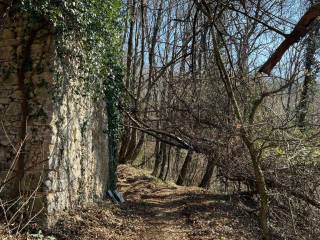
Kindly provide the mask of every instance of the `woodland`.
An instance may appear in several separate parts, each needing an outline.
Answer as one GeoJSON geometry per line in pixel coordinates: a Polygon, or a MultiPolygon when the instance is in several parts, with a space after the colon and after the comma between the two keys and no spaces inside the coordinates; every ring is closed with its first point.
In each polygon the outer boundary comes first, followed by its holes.
{"type": "Polygon", "coordinates": [[[119,152],[119,163],[128,163],[152,169],[152,175],[164,180],[173,180],[179,185],[194,185],[217,191],[242,194],[258,203],[257,209],[264,239],[271,239],[271,230],[288,239],[295,235],[300,239],[319,239],[319,195],[318,114],[319,92],[317,79],[319,67],[318,57],[319,49],[319,3],[315,1],[196,1],[162,0],[158,1],[130,0],[125,3],[128,17],[123,38],[125,54],[124,97],[126,103],[122,106],[124,127],[119,152]]]}
{"type": "MultiPolygon", "coordinates": [[[[94,0],[90,8],[83,2],[66,4],[61,8],[49,1],[21,1],[23,11],[46,16],[59,29],[84,38],[85,52],[84,62],[89,74],[87,93],[100,91],[105,95],[108,117],[110,158],[113,165],[112,186],[116,187],[116,166],[120,165],[118,187],[128,199],[128,208],[126,213],[146,213],[151,209],[130,197],[130,174],[135,171],[147,171],[153,181],[173,184],[179,189],[170,191],[170,197],[196,188],[207,192],[202,195],[210,199],[209,193],[216,193],[224,199],[239,199],[241,209],[247,214],[246,218],[257,222],[257,239],[320,239],[320,108],[319,70],[320,30],[320,0],[142,0],[104,1],[94,0]],[[95,79],[105,79],[103,92],[94,86],[95,79]]],[[[159,233],[149,227],[146,231],[150,233],[139,239],[176,239],[169,235],[153,236],[159,233]]],[[[193,238],[191,234],[187,239],[255,239],[251,237],[217,238],[208,234],[207,238],[193,238]]],[[[136,221],[127,224],[124,231],[129,231],[136,221]]],[[[67,35],[59,34],[62,45],[67,35]]],[[[137,239],[133,238],[98,238],[96,239],[137,239]]],[[[59,239],[59,234],[50,232],[59,239]]],[[[136,191],[143,191],[144,186],[136,191]]]]}

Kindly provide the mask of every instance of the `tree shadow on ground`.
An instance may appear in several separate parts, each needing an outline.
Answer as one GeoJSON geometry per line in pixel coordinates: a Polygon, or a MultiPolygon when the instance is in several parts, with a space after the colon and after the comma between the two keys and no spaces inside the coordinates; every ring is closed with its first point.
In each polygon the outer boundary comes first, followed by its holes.
{"type": "MultiPolygon", "coordinates": [[[[237,194],[226,195],[224,194],[215,194],[199,189],[190,190],[185,187],[181,187],[171,186],[165,183],[159,184],[159,181],[151,177],[140,176],[130,178],[129,182],[124,181],[119,184],[120,191],[123,191],[127,202],[119,208],[122,210],[118,213],[122,216],[129,218],[140,218],[145,222],[153,222],[159,224],[164,224],[179,223],[194,236],[190,239],[196,239],[201,236],[194,235],[197,232],[208,232],[209,229],[221,224],[228,228],[233,228],[238,229],[242,233],[248,232],[253,233],[259,233],[259,229],[257,220],[256,211],[252,210],[257,208],[256,202],[253,200],[242,201],[241,196],[237,194]],[[248,211],[238,204],[246,205],[253,211],[248,211]]],[[[238,238],[241,239],[249,239],[251,238],[238,238]]],[[[254,234],[257,238],[250,239],[257,239],[259,238],[254,234]]]]}

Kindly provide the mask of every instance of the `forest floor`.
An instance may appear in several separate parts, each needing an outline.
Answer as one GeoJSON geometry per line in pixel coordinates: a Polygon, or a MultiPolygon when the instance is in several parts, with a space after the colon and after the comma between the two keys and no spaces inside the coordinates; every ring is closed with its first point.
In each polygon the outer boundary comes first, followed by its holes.
{"type": "MultiPolygon", "coordinates": [[[[91,240],[95,239],[104,240],[182,240],[186,239],[195,240],[242,240],[246,239],[250,240],[259,239],[259,230],[255,214],[246,211],[241,200],[235,196],[217,195],[199,188],[178,186],[172,183],[165,182],[153,177],[147,172],[123,164],[119,169],[119,191],[124,193],[126,201],[123,205],[115,205],[107,201],[99,205],[74,210],[60,219],[55,228],[45,234],[52,236],[59,240],[91,240]]],[[[20,237],[19,239],[35,239],[29,236],[20,237]]]]}

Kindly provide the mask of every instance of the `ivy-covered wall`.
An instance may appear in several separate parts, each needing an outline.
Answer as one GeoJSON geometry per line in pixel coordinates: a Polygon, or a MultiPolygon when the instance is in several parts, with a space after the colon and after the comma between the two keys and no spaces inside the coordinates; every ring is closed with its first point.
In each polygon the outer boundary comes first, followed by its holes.
{"type": "Polygon", "coordinates": [[[105,196],[107,188],[115,188],[115,175],[119,114],[117,110],[117,103],[120,92],[121,68],[118,62],[121,57],[117,52],[117,47],[121,37],[117,35],[115,21],[119,7],[118,1],[94,1],[87,5],[85,1],[61,6],[46,5],[46,1],[36,6],[29,1],[21,1],[22,4],[12,10],[0,28],[0,184],[0,194],[12,198],[19,196],[27,197],[32,191],[37,190],[37,197],[34,203],[36,209],[43,208],[49,224],[53,222],[61,211],[101,199],[105,196]],[[78,20],[74,18],[76,10],[83,14],[78,20]],[[66,18],[71,25],[65,23],[66,18]],[[87,12],[89,4],[91,9],[87,12]],[[77,22],[81,25],[73,25],[77,22]]]}

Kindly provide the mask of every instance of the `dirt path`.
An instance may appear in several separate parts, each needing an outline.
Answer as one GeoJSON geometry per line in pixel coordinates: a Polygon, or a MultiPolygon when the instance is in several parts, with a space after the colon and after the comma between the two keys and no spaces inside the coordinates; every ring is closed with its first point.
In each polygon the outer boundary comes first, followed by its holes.
{"type": "Polygon", "coordinates": [[[152,178],[144,176],[140,178],[134,177],[126,179],[120,183],[120,188],[125,194],[128,203],[122,207],[123,214],[132,213],[131,217],[136,218],[141,218],[145,231],[140,235],[141,239],[159,240],[168,239],[166,240],[185,239],[189,239],[188,236],[189,229],[185,225],[185,220],[181,215],[180,209],[184,206],[183,204],[179,205],[175,204],[175,195],[173,192],[177,190],[175,187],[163,186],[159,189],[155,188],[161,184],[152,182],[158,182],[152,178]],[[133,184],[127,183],[132,182],[133,184]]]}
{"type": "Polygon", "coordinates": [[[124,193],[126,203],[120,206],[115,206],[110,203],[102,203],[103,207],[90,207],[73,212],[71,215],[66,215],[63,220],[58,223],[56,228],[51,234],[55,235],[58,239],[78,239],[85,240],[98,239],[105,240],[109,239],[116,240],[182,240],[186,239],[197,240],[204,240],[208,239],[217,240],[239,240],[246,239],[250,240],[259,239],[257,223],[254,216],[250,215],[239,207],[236,200],[230,201],[229,197],[221,195],[216,195],[197,188],[180,187],[173,184],[163,182],[150,176],[147,172],[127,166],[119,166],[119,190],[124,193]]]}

